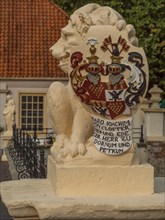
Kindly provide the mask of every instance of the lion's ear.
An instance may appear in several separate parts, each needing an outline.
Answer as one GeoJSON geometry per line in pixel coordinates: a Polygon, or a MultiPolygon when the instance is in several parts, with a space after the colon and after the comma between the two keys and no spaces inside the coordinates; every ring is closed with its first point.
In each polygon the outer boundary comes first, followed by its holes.
{"type": "Polygon", "coordinates": [[[125,20],[120,20],[116,22],[116,27],[119,29],[117,30],[121,30],[120,31],[125,29],[126,25],[126,24],[125,20]]]}

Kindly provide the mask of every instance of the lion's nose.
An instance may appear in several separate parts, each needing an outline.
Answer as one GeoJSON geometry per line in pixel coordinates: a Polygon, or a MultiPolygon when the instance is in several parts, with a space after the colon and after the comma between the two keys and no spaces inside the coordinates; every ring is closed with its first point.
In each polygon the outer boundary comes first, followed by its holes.
{"type": "Polygon", "coordinates": [[[53,45],[50,49],[49,47],[49,50],[52,54],[53,50],[53,45]]]}
{"type": "Polygon", "coordinates": [[[60,58],[59,57],[58,53],[59,55],[59,52],[58,47],[57,49],[55,45],[53,45],[49,50],[56,59],[60,58]]]}

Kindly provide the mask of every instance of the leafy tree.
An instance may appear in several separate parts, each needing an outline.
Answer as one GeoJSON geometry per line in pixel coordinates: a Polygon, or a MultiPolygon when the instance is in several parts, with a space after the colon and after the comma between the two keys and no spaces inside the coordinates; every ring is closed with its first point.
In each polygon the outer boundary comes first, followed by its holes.
{"type": "MultiPolygon", "coordinates": [[[[149,88],[152,87],[155,83],[159,85],[159,87],[163,89],[163,98],[165,98],[165,4],[164,0],[133,0],[109,0],[108,2],[105,0],[95,0],[95,3],[106,6],[110,6],[121,14],[127,22],[133,24],[137,32],[137,36],[139,40],[139,46],[143,47],[146,53],[149,65],[150,79],[150,84],[149,88]]],[[[68,14],[72,14],[75,10],[88,3],[94,3],[90,0],[78,0],[80,1],[75,0],[69,1],[71,0],[54,0],[55,3],[65,10],[68,14]]]]}

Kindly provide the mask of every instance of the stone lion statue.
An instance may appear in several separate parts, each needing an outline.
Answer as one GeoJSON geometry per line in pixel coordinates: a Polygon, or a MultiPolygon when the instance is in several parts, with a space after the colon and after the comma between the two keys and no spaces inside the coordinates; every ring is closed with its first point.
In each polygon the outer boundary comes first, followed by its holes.
{"type": "MultiPolygon", "coordinates": [[[[51,151],[53,158],[60,161],[67,156],[74,157],[78,155],[85,155],[87,148],[87,144],[89,139],[93,134],[93,129],[92,120],[90,115],[84,108],[79,101],[74,93],[70,83],[66,86],[59,82],[55,82],[49,87],[47,95],[48,101],[48,105],[49,113],[53,128],[57,134],[56,141],[52,147],[51,151]]],[[[128,34],[128,38],[131,44],[135,46],[138,46],[138,41],[135,35],[135,30],[133,26],[125,23],[127,22],[116,11],[109,7],[104,7],[97,4],[89,4],[75,11],[71,16],[69,20],[68,25],[64,27],[61,31],[61,37],[50,49],[54,57],[59,60],[59,67],[66,73],[68,73],[68,65],[70,53],[70,49],[75,46],[78,46],[83,39],[86,34],[91,26],[96,25],[109,25],[116,26],[118,30],[126,30],[128,34]]]]}

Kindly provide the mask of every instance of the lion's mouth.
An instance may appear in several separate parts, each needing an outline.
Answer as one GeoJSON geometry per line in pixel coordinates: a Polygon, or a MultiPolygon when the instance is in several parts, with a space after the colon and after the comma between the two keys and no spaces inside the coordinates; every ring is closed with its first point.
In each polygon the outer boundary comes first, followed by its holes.
{"type": "Polygon", "coordinates": [[[67,51],[66,54],[64,56],[60,57],[59,62],[59,67],[62,67],[68,65],[69,61],[69,55],[70,55],[67,51]]]}
{"type": "Polygon", "coordinates": [[[69,57],[65,58],[59,60],[59,65],[60,67],[66,65],[68,65],[69,59],[69,57]]]}
{"type": "Polygon", "coordinates": [[[70,53],[69,52],[65,52],[64,54],[57,58],[61,61],[62,60],[68,59],[70,55],[70,53]]]}
{"type": "Polygon", "coordinates": [[[60,69],[64,71],[66,73],[68,73],[68,67],[69,61],[69,57],[65,58],[59,60],[59,65],[60,69]]]}

